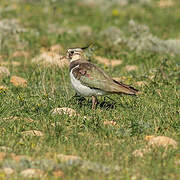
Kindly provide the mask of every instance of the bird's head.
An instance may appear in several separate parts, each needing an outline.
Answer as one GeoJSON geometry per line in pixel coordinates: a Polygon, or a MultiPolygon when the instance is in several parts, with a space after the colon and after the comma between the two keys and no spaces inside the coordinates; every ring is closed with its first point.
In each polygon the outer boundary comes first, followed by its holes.
{"type": "Polygon", "coordinates": [[[82,48],[69,48],[67,51],[67,55],[66,53],[67,58],[70,62],[80,59],[81,59],[81,56],[82,58],[84,54],[83,50],[88,48],[89,47],[84,47],[82,48]]]}

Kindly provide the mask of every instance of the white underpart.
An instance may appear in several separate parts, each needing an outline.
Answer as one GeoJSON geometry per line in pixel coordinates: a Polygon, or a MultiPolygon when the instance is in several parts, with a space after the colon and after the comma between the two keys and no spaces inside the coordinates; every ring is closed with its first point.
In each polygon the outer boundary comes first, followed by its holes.
{"type": "Polygon", "coordinates": [[[73,70],[74,69],[80,66],[78,65],[72,69],[70,73],[70,77],[71,81],[73,87],[77,93],[83,96],[94,96],[92,95],[97,96],[99,96],[107,94],[106,92],[96,89],[93,89],[83,85],[82,83],[81,85],[81,82],[73,76],[72,72],[73,70]]]}

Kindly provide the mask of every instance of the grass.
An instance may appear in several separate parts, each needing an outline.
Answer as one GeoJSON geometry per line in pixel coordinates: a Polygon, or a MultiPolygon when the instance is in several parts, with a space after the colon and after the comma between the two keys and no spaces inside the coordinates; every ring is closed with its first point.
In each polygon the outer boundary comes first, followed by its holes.
{"type": "MultiPolygon", "coordinates": [[[[0,20],[14,18],[18,20],[9,30],[1,28],[0,63],[9,62],[6,66],[11,73],[10,77],[1,78],[1,84],[9,89],[0,90],[0,127],[1,131],[0,146],[8,147],[8,154],[24,155],[32,157],[33,161],[21,161],[16,163],[8,156],[0,162],[0,168],[10,167],[17,172],[11,175],[11,179],[24,178],[18,174],[26,168],[34,167],[43,170],[46,175],[45,179],[57,179],[52,172],[56,170],[63,170],[65,179],[180,179],[180,161],[180,146],[176,149],[155,148],[152,152],[145,154],[143,158],[133,156],[132,151],[142,148],[148,143],[144,140],[147,135],[168,136],[180,143],[180,79],[179,56],[175,55],[148,51],[140,51],[130,50],[125,44],[115,45],[100,35],[103,30],[113,25],[128,35],[128,23],[131,18],[138,23],[147,25],[153,35],[165,40],[179,38],[179,12],[180,4],[178,0],[173,0],[175,4],[169,7],[160,8],[155,0],[148,4],[130,3],[126,6],[110,5],[105,9],[95,4],[88,5],[83,1],[37,1],[9,1],[1,0],[0,5],[1,13],[0,20]],[[124,64],[114,67],[104,66],[91,57],[92,61],[114,77],[125,77],[125,82],[139,89],[143,93],[138,97],[120,96],[114,95],[110,96],[114,101],[98,97],[100,103],[95,111],[91,109],[91,101],[87,99],[80,104],[78,100],[70,98],[76,93],[70,86],[68,68],[59,68],[55,66],[43,66],[32,63],[31,59],[38,55],[42,47],[49,48],[55,44],[60,44],[64,50],[71,47],[87,45],[92,42],[96,45],[93,54],[109,58],[122,59],[124,64]],[[52,110],[58,107],[68,107],[77,111],[80,116],[57,115],[52,117],[52,110]],[[63,163],[56,158],[56,154],[75,155],[81,157],[83,162],[74,162],[63,163]],[[27,87],[15,87],[10,81],[12,74],[27,79],[27,87]],[[45,135],[41,137],[24,136],[21,132],[29,130],[39,130],[45,135]],[[12,57],[13,52],[22,51],[28,52],[29,57],[12,57]],[[79,33],[76,27],[87,26],[93,31],[88,36],[81,29],[79,33]],[[125,69],[125,65],[136,65],[139,69],[129,72],[125,69]],[[147,85],[140,87],[136,86],[138,81],[145,81],[147,85]],[[115,121],[116,125],[104,125],[104,121],[115,121]],[[13,61],[21,62],[19,66],[12,66],[13,61]],[[112,109],[108,105],[115,101],[115,105],[112,109]],[[32,118],[33,122],[27,120],[32,118]],[[60,30],[65,32],[60,34],[60,30]],[[80,166],[84,163],[84,167],[80,166]]],[[[3,172],[0,172],[0,178],[6,178],[3,172]]]]}

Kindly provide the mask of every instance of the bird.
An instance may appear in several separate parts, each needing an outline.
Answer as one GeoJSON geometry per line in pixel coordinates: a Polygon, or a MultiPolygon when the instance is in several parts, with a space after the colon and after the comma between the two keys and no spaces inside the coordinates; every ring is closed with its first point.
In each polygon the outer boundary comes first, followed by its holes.
{"type": "Polygon", "coordinates": [[[97,96],[103,96],[111,94],[119,94],[136,95],[140,92],[139,91],[133,87],[132,87],[121,82],[119,82],[115,80],[106,73],[100,68],[94,64],[86,60],[85,56],[84,55],[84,50],[88,48],[89,47],[85,47],[81,48],[70,48],[67,50],[66,57],[69,61],[70,63],[69,67],[70,79],[72,86],[78,95],[85,97],[92,97],[92,109],[96,109],[97,104],[98,100],[97,101],[97,96]]]}

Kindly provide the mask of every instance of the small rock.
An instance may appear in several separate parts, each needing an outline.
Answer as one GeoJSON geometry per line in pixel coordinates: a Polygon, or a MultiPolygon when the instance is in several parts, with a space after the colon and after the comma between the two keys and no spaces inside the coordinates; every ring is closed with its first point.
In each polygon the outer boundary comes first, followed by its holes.
{"type": "Polygon", "coordinates": [[[105,64],[107,66],[113,66],[111,67],[117,66],[121,64],[122,64],[122,60],[117,60],[119,59],[115,60],[113,58],[113,60],[106,58],[98,56],[95,56],[95,60],[96,59],[101,63],[105,64]]]}
{"type": "Polygon", "coordinates": [[[23,87],[27,86],[27,81],[23,78],[16,76],[12,76],[10,80],[11,83],[15,86],[19,86],[23,87]]]}
{"type": "Polygon", "coordinates": [[[149,142],[148,143],[149,146],[159,146],[166,147],[170,146],[174,148],[175,150],[177,147],[177,142],[171,138],[164,136],[156,136],[158,137],[150,136],[146,136],[146,138],[149,142]]]}
{"type": "Polygon", "coordinates": [[[60,177],[64,176],[64,173],[62,171],[58,170],[59,171],[53,171],[52,175],[53,173],[53,176],[60,177]]]}
{"type": "Polygon", "coordinates": [[[52,113],[54,115],[59,115],[66,114],[70,116],[70,117],[75,115],[76,116],[77,115],[76,111],[70,108],[64,107],[62,108],[55,108],[52,113]]]}
{"type": "Polygon", "coordinates": [[[117,123],[114,121],[104,121],[103,124],[106,125],[110,125],[115,126],[117,123]]]}
{"type": "Polygon", "coordinates": [[[9,70],[5,67],[4,66],[0,66],[0,79],[2,77],[6,77],[10,75],[10,74],[9,70]]]}
{"type": "Polygon", "coordinates": [[[135,65],[128,65],[126,66],[125,67],[125,68],[128,72],[133,71],[139,70],[137,69],[139,68],[135,65]]]}
{"type": "Polygon", "coordinates": [[[44,136],[44,134],[40,131],[34,130],[30,130],[28,131],[24,131],[20,133],[24,135],[38,136],[44,136]]]}
{"type": "Polygon", "coordinates": [[[44,174],[44,172],[43,171],[39,169],[34,169],[31,168],[24,170],[20,172],[20,175],[28,178],[38,178],[43,176],[44,174]]]}
{"type": "Polygon", "coordinates": [[[153,149],[150,147],[160,146],[165,148],[166,147],[172,146],[175,150],[177,147],[177,142],[174,140],[168,137],[163,136],[159,136],[155,137],[154,135],[150,135],[145,137],[146,141],[148,141],[148,145],[146,146],[144,147],[146,148],[142,148],[138,150],[133,151],[132,155],[133,154],[136,157],[143,157],[144,155],[144,154],[148,153],[153,149]]]}
{"type": "Polygon", "coordinates": [[[6,175],[10,175],[14,173],[15,171],[11,168],[3,168],[3,170],[6,175]]]}
{"type": "Polygon", "coordinates": [[[60,161],[64,162],[70,160],[81,160],[81,157],[76,156],[72,155],[71,155],[57,154],[57,157],[60,161]]]}

